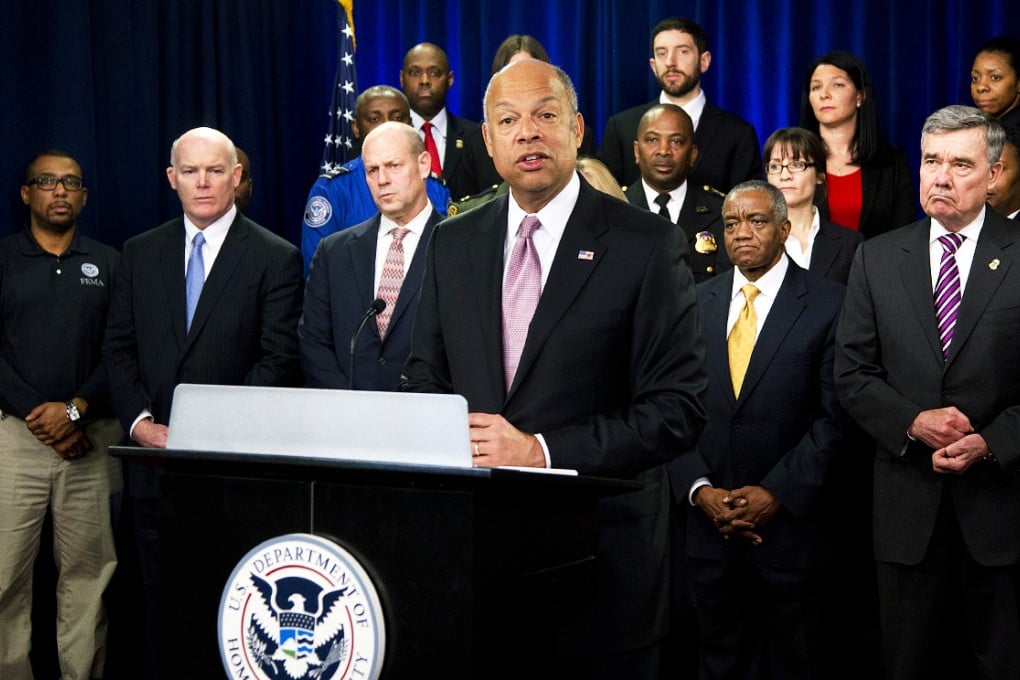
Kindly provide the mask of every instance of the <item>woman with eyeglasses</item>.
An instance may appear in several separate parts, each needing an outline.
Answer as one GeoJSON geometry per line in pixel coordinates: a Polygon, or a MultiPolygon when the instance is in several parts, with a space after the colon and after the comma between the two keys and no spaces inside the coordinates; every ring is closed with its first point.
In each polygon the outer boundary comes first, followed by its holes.
{"type": "Polygon", "coordinates": [[[818,204],[823,217],[860,233],[865,239],[915,220],[917,196],[906,155],[902,149],[891,146],[880,134],[871,78],[863,63],[850,52],[834,51],[817,59],[808,71],[802,95],[801,126],[820,135],[828,153],[821,169],[826,173],[826,200],[818,204]]]}
{"type": "Polygon", "coordinates": [[[824,197],[826,177],[825,167],[826,153],[825,147],[818,135],[803,128],[784,128],[773,132],[766,141],[763,150],[763,164],[768,182],[779,189],[786,199],[791,229],[785,243],[786,252],[795,263],[804,268],[845,285],[856,249],[862,239],[860,234],[823,218],[815,205],[816,196],[824,197]]]}

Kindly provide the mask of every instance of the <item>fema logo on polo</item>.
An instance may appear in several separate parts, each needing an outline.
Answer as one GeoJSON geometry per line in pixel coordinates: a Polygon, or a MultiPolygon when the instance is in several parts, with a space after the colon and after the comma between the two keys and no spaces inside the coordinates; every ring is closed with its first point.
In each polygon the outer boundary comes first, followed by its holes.
{"type": "Polygon", "coordinates": [[[313,228],[318,228],[326,224],[330,219],[332,215],[332,208],[328,200],[321,196],[314,196],[307,203],[304,215],[304,220],[307,225],[313,228]]]}
{"type": "Polygon", "coordinates": [[[223,592],[219,609],[219,646],[224,667],[229,677],[269,680],[323,680],[374,679],[379,677],[383,664],[385,644],[385,629],[378,595],[364,568],[351,554],[331,541],[309,534],[289,534],[268,540],[254,548],[236,566],[223,592]]]}

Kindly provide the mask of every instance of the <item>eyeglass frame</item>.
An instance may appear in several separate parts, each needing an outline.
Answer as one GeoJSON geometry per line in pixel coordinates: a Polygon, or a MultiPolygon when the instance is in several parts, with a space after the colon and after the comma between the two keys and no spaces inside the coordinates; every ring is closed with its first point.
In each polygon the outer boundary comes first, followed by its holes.
{"type": "Polygon", "coordinates": [[[42,175],[26,182],[27,186],[35,186],[42,191],[54,191],[58,183],[62,184],[67,192],[76,192],[85,190],[86,188],[84,179],[71,175],[66,175],[60,178],[50,175],[42,175]],[[69,186],[67,182],[76,182],[79,186],[69,186]],[[51,186],[44,186],[43,182],[49,183],[52,180],[51,186]]]}
{"type": "Polygon", "coordinates": [[[794,160],[784,164],[776,162],[771,162],[765,165],[765,171],[766,175],[780,175],[785,168],[791,174],[798,174],[804,172],[809,168],[816,167],[816,163],[798,160],[794,160]],[[770,172],[769,167],[777,164],[778,168],[775,172],[770,172]],[[798,169],[793,168],[794,164],[801,164],[805,167],[798,169]]]}

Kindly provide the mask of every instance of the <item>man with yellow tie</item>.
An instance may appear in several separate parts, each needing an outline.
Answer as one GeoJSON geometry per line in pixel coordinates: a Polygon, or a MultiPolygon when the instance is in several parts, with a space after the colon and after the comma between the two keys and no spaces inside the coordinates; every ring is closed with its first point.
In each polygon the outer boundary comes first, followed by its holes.
{"type": "Polygon", "coordinates": [[[702,677],[756,677],[789,678],[832,677],[829,644],[835,630],[811,594],[825,592],[821,578],[836,555],[837,536],[830,523],[835,504],[830,481],[843,450],[846,419],[836,396],[833,375],[834,332],[845,288],[801,269],[785,255],[784,242],[790,230],[785,199],[777,189],[759,180],[739,184],[727,195],[722,208],[725,248],[735,267],[698,287],[698,304],[703,326],[709,382],[707,401],[708,421],[696,450],[675,460],[669,469],[676,497],[687,506],[686,548],[691,585],[699,623],[702,677]]]}

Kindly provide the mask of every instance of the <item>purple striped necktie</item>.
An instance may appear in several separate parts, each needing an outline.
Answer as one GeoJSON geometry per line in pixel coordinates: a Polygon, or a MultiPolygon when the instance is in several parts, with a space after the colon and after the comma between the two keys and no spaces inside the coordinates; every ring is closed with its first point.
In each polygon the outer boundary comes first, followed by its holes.
{"type": "Polygon", "coordinates": [[[508,393],[515,376],[530,324],[541,294],[541,264],[531,235],[542,225],[535,215],[527,215],[521,222],[513,249],[510,256],[503,291],[502,307],[503,311],[503,353],[506,388],[508,393]]]}
{"type": "Polygon", "coordinates": [[[934,301],[937,324],[944,358],[948,356],[950,344],[952,339],[962,297],[960,276],[956,258],[956,253],[965,237],[957,233],[948,233],[938,238],[943,249],[939,273],[934,292],[934,301]]]}

